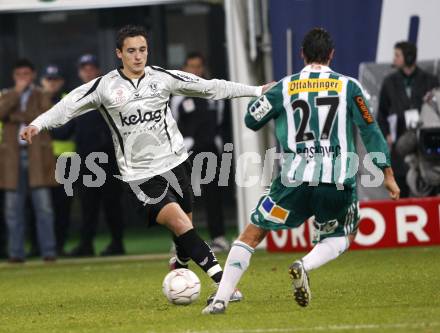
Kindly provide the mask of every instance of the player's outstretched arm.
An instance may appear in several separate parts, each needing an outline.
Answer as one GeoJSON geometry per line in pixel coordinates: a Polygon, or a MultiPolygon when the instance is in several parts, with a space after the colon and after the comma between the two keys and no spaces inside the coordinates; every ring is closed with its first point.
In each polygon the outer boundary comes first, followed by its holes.
{"type": "Polygon", "coordinates": [[[175,95],[182,95],[192,97],[197,97],[209,99],[229,99],[239,97],[256,97],[261,95],[269,87],[263,86],[253,86],[229,81],[216,79],[207,80],[192,74],[180,71],[174,70],[167,71],[156,67],[152,67],[156,70],[166,72],[171,75],[170,92],[175,95]]]}
{"type": "Polygon", "coordinates": [[[27,138],[23,137],[24,140],[30,140],[43,129],[49,129],[59,127],[65,124],[70,120],[81,115],[93,110],[96,110],[101,104],[101,99],[99,91],[100,77],[87,83],[75,89],[67,95],[59,102],[47,111],[41,114],[35,119],[30,124],[21,134],[27,138]]]}
{"type": "Polygon", "coordinates": [[[384,158],[381,160],[374,158],[372,158],[374,164],[379,168],[383,170],[384,176],[384,184],[388,192],[391,199],[396,200],[400,198],[400,189],[395,180],[393,171],[391,167],[390,155],[387,143],[385,140],[383,135],[370,111],[361,87],[357,82],[351,81],[349,84],[351,95],[349,95],[347,103],[352,113],[354,122],[360,130],[360,134],[368,153],[382,153],[384,158]]]}
{"type": "Polygon", "coordinates": [[[280,113],[282,107],[283,101],[283,96],[282,92],[283,82],[281,81],[277,83],[273,82],[269,83],[263,86],[263,95],[255,99],[250,102],[247,109],[247,113],[245,117],[245,123],[247,127],[255,131],[259,129],[272,119],[277,117],[280,113]]]}
{"type": "Polygon", "coordinates": [[[388,192],[391,199],[395,200],[399,199],[400,195],[400,189],[395,180],[393,171],[391,167],[388,167],[383,169],[384,177],[385,177],[384,182],[384,184],[388,192]]]}
{"type": "Polygon", "coordinates": [[[33,137],[39,134],[39,129],[36,127],[32,125],[29,125],[22,129],[21,133],[20,134],[21,139],[26,141],[30,144],[32,144],[32,137],[33,137]]]}
{"type": "Polygon", "coordinates": [[[347,104],[348,108],[351,112],[353,121],[359,130],[360,135],[363,142],[368,153],[371,154],[373,163],[379,168],[383,170],[391,166],[390,155],[387,143],[376,121],[371,113],[363,90],[357,81],[351,81],[348,83],[347,104]],[[382,154],[382,158],[377,158],[372,156],[377,156],[378,153],[382,154]]]}
{"type": "Polygon", "coordinates": [[[278,83],[275,81],[271,81],[273,82],[270,82],[262,86],[262,94],[264,94],[278,83]]]}

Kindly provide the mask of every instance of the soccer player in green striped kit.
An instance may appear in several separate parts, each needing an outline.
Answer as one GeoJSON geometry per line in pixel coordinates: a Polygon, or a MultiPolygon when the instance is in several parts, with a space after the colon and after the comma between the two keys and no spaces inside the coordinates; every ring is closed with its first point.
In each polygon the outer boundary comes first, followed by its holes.
{"type": "Polygon", "coordinates": [[[272,183],[268,192],[264,193],[250,217],[251,221],[233,245],[229,253],[220,285],[215,297],[201,313],[208,314],[225,313],[229,298],[248,266],[255,247],[262,241],[269,231],[297,227],[314,215],[315,247],[300,260],[295,261],[289,268],[295,301],[301,306],[306,307],[311,299],[308,273],[336,258],[348,249],[358,230],[359,212],[356,190],[356,175],[359,161],[355,149],[353,125],[357,126],[365,146],[375,166],[383,172],[385,185],[392,199],[398,199],[400,192],[393,175],[388,148],[380,129],[370,113],[360,84],[352,78],[336,73],[328,67],[334,55],[333,43],[329,34],[324,29],[316,28],[306,34],[302,44],[302,54],[306,67],[299,73],[285,77],[259,98],[249,104],[245,122],[250,129],[257,130],[274,118],[277,138],[283,150],[282,172],[272,183]]]}

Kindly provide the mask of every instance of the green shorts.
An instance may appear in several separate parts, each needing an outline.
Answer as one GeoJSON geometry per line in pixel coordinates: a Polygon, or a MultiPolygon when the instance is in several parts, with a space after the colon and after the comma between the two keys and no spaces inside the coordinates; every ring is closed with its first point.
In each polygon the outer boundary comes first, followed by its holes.
{"type": "Polygon", "coordinates": [[[308,219],[313,216],[315,217],[314,225],[317,232],[317,241],[329,237],[347,236],[356,233],[360,219],[359,214],[359,208],[355,188],[347,188],[343,190],[338,190],[335,184],[326,184],[322,183],[316,186],[310,186],[309,183],[304,183],[296,187],[287,187],[282,184],[279,176],[272,183],[270,189],[262,195],[255,210],[251,213],[251,222],[255,225],[267,230],[276,230],[299,227],[308,219]]]}

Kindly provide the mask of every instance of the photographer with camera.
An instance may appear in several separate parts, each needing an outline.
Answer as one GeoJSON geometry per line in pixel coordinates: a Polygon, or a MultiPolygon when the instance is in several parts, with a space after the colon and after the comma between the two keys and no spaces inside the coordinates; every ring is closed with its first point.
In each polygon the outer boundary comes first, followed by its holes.
{"type": "Polygon", "coordinates": [[[400,137],[409,129],[415,126],[419,118],[421,108],[424,96],[435,87],[439,86],[438,78],[424,71],[418,67],[416,63],[417,55],[417,48],[413,43],[404,41],[395,44],[394,51],[393,67],[398,70],[386,77],[381,88],[379,100],[378,118],[378,122],[387,141],[390,148],[392,165],[395,172],[395,178],[401,190],[401,198],[409,196],[409,189],[406,180],[406,176],[408,168],[404,161],[404,157],[399,154],[396,149],[396,144],[400,137]]]}
{"type": "Polygon", "coordinates": [[[429,92],[425,98],[425,102],[421,108],[420,117],[416,128],[407,131],[400,137],[396,144],[396,150],[409,166],[406,178],[407,183],[409,187],[411,196],[422,197],[440,195],[440,87],[429,92]]]}

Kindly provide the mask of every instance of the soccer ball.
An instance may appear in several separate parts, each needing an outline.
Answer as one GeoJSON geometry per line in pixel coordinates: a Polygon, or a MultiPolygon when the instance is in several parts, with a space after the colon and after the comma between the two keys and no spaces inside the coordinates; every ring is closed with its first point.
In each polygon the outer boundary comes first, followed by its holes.
{"type": "Polygon", "coordinates": [[[197,299],[200,295],[201,287],[200,281],[196,274],[190,270],[183,268],[179,268],[181,269],[176,269],[168,273],[165,277],[163,281],[162,288],[164,294],[167,298],[169,302],[178,305],[187,305],[191,303],[197,299]]]}

